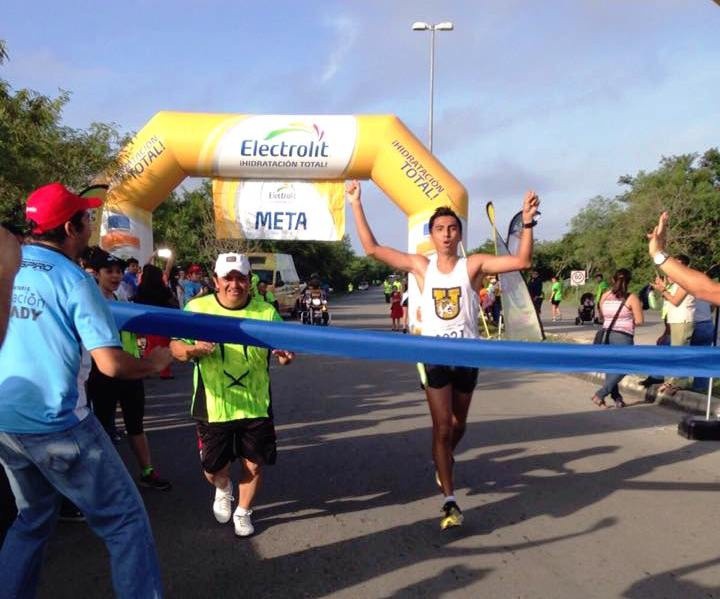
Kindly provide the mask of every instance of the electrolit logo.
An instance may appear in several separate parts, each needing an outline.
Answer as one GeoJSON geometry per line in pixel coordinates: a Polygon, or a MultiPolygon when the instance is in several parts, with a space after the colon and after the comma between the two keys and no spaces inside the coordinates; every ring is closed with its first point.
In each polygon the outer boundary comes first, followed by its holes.
{"type": "Polygon", "coordinates": [[[258,157],[293,158],[329,158],[329,147],[327,142],[323,140],[325,133],[316,123],[309,126],[301,122],[292,122],[287,126],[271,130],[261,140],[255,139],[243,139],[240,144],[240,156],[249,158],[258,157]]]}
{"type": "Polygon", "coordinates": [[[268,199],[273,200],[294,200],[296,197],[296,193],[294,185],[291,183],[283,184],[278,187],[274,190],[270,190],[268,193],[268,199]]]}

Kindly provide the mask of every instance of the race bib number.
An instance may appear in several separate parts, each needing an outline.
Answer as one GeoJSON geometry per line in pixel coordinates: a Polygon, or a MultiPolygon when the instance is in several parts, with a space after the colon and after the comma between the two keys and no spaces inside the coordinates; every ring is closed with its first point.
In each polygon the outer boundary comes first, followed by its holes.
{"type": "Polygon", "coordinates": [[[436,337],[447,338],[464,338],[464,327],[450,327],[452,328],[447,328],[440,331],[436,333],[436,337]]]}

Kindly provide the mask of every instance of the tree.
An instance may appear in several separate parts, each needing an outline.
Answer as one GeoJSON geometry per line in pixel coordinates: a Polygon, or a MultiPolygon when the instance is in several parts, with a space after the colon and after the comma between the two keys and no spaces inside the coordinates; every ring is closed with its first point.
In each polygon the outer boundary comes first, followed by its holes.
{"type": "Polygon", "coordinates": [[[569,234],[565,236],[565,241],[568,246],[567,262],[577,266],[588,273],[604,271],[611,267],[611,259],[606,250],[614,244],[616,235],[614,228],[618,217],[622,211],[622,207],[619,201],[596,196],[576,215],[571,220],[569,234]]]}
{"type": "MultiPolygon", "coordinates": [[[[69,128],[61,124],[62,110],[69,100],[70,94],[64,91],[55,99],[27,89],[13,90],[7,81],[0,79],[0,177],[0,221],[16,224],[24,223],[24,199],[33,189],[53,181],[59,181],[77,190],[88,185],[96,175],[112,164],[124,140],[112,124],[92,123],[87,130],[69,128]]],[[[0,65],[9,59],[5,42],[0,39],[0,65]]]]}

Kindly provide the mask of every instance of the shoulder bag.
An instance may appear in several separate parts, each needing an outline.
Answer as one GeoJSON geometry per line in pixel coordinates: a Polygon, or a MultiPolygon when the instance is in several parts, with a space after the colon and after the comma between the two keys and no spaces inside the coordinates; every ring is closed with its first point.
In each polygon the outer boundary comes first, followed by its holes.
{"type": "Polygon", "coordinates": [[[627,295],[621,302],[619,307],[610,324],[607,329],[603,328],[599,329],[596,333],[592,344],[609,344],[609,334],[613,328],[616,322],[620,312],[625,304],[627,297],[627,295]]]}

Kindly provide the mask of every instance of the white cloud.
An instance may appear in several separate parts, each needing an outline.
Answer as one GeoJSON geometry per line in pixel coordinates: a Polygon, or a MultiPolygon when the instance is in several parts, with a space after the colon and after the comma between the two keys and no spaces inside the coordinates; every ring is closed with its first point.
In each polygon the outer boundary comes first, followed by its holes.
{"type": "Polygon", "coordinates": [[[350,18],[344,17],[336,17],[338,18],[327,19],[327,25],[335,31],[335,47],[331,52],[321,78],[323,84],[328,82],[333,79],[352,48],[358,36],[358,27],[350,18]]]}

